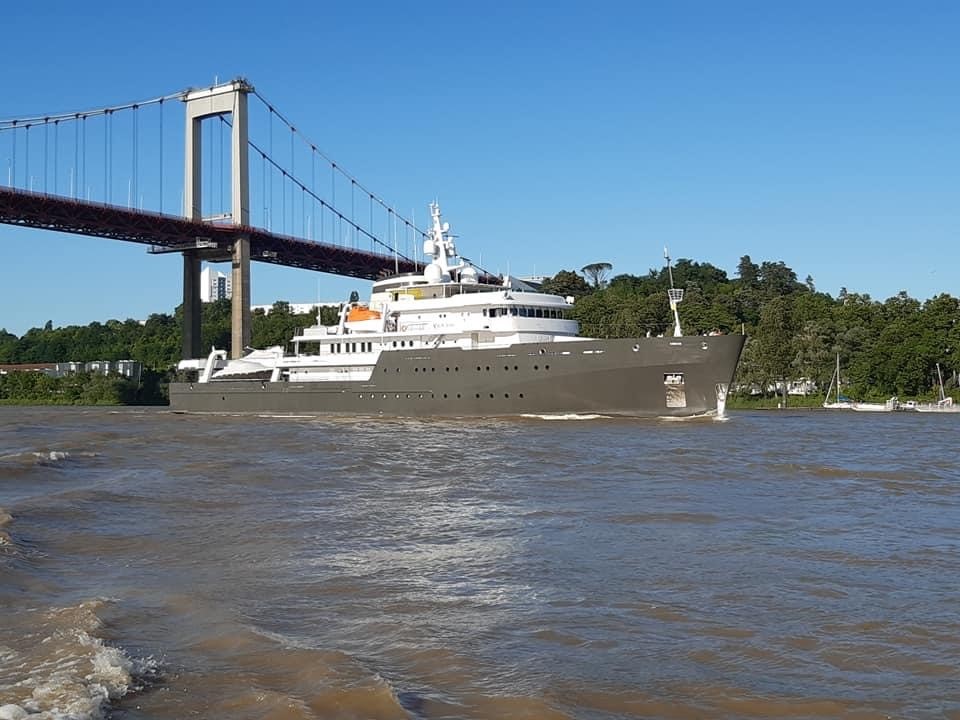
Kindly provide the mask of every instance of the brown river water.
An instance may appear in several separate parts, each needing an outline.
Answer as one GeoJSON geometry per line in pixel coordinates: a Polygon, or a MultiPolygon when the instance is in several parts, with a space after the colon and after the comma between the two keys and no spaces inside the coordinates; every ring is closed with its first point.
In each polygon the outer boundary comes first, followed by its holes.
{"type": "Polygon", "coordinates": [[[730,413],[726,420],[636,421],[598,418],[461,420],[183,416],[156,409],[77,409],[0,407],[0,719],[305,718],[435,719],[444,718],[960,718],[960,416],[801,411],[730,413]]]}

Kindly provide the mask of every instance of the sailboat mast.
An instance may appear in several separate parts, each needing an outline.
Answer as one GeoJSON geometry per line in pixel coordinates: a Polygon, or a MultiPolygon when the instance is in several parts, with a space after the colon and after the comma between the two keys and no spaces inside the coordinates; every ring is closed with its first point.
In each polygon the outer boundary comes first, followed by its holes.
{"type": "Polygon", "coordinates": [[[841,382],[840,373],[839,352],[836,355],[836,372],[837,386],[836,390],[837,396],[837,402],[840,403],[840,390],[841,382]]]}

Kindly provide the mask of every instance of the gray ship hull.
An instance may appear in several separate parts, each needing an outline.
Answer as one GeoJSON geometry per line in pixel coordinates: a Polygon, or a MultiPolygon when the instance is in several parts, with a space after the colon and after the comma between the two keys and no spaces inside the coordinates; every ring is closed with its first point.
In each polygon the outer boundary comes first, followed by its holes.
{"type": "Polygon", "coordinates": [[[349,414],[407,416],[514,416],[528,414],[594,414],[648,417],[686,417],[716,412],[719,386],[725,389],[731,383],[745,339],[739,335],[671,338],[672,337],[519,344],[511,347],[467,350],[451,348],[383,352],[369,381],[307,382],[236,380],[170,384],[170,410],[184,412],[295,414],[349,414]]]}

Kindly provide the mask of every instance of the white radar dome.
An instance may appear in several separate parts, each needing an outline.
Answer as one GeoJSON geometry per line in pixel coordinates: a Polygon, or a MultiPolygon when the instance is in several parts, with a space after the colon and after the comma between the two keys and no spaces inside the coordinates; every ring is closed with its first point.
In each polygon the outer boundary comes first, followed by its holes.
{"type": "Polygon", "coordinates": [[[424,276],[428,283],[435,284],[441,282],[443,273],[441,268],[435,264],[428,264],[424,270],[424,276]]]}

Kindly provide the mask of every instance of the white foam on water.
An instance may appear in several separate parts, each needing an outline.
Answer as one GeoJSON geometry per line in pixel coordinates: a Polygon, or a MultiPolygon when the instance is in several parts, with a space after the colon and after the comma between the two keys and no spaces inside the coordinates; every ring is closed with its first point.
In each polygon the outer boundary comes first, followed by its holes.
{"type": "Polygon", "coordinates": [[[24,451],[4,454],[0,455],[0,462],[8,462],[32,465],[32,464],[45,466],[59,464],[71,458],[92,458],[100,456],[97,452],[83,451],[51,450],[42,450],[38,451],[24,451]]]}
{"type": "Polygon", "coordinates": [[[87,601],[75,606],[44,611],[34,610],[16,613],[13,620],[20,632],[8,638],[0,637],[0,697],[14,701],[0,707],[0,720],[20,720],[25,717],[35,720],[96,720],[107,717],[110,702],[137,688],[136,678],[156,671],[157,663],[151,658],[136,661],[117,648],[106,645],[95,633],[103,627],[96,611],[107,602],[99,599],[87,601]]]}
{"type": "Polygon", "coordinates": [[[610,419],[610,416],[599,414],[581,414],[572,413],[568,414],[522,414],[521,417],[534,419],[547,420],[557,420],[578,421],[604,419],[610,419]]]}

